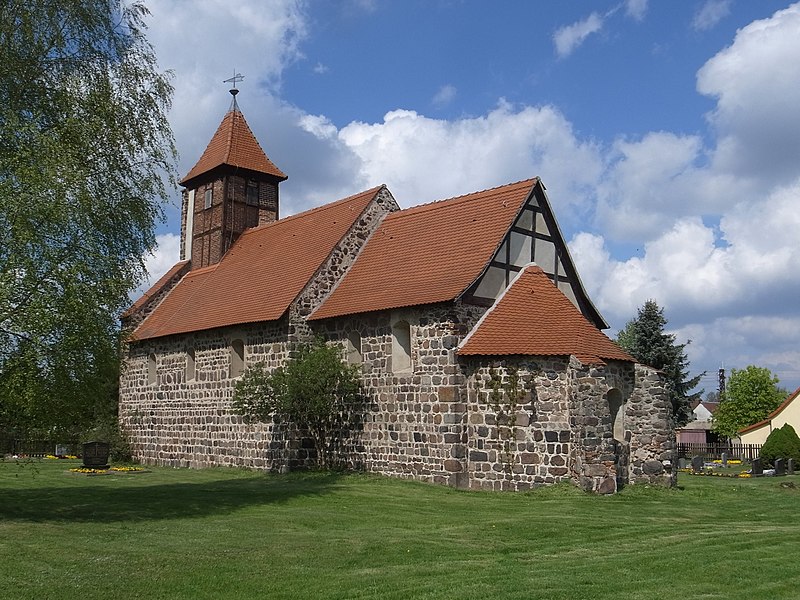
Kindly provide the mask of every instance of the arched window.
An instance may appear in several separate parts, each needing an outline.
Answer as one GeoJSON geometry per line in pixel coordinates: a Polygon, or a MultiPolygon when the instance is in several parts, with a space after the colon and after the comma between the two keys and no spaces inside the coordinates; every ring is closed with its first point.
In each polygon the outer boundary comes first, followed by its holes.
{"type": "Polygon", "coordinates": [[[411,354],[411,329],[409,324],[406,320],[402,320],[395,323],[392,327],[392,371],[397,372],[410,371],[412,367],[411,354]]]}
{"type": "Polygon", "coordinates": [[[241,376],[244,370],[244,343],[240,338],[232,341],[230,349],[230,377],[235,378],[241,376]]]}
{"type": "Polygon", "coordinates": [[[147,368],[147,377],[148,385],[154,385],[157,381],[157,359],[155,353],[151,353],[148,355],[147,368]]]}
{"type": "Polygon", "coordinates": [[[624,404],[622,399],[622,395],[619,389],[613,388],[606,393],[611,419],[612,431],[614,439],[623,443],[625,434],[624,429],[624,404]]]}
{"type": "Polygon", "coordinates": [[[346,353],[346,357],[348,364],[360,364],[363,362],[363,358],[361,346],[361,334],[357,331],[354,330],[349,332],[345,341],[346,353]]]}
{"type": "Polygon", "coordinates": [[[196,368],[195,361],[195,353],[194,348],[189,348],[187,352],[186,359],[186,368],[185,375],[186,381],[191,381],[195,379],[196,368]]]}

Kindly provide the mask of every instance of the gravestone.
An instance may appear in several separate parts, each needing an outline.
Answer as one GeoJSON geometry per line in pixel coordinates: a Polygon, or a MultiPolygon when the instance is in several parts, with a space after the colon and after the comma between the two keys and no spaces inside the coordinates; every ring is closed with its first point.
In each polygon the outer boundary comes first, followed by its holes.
{"type": "Polygon", "coordinates": [[[795,470],[794,459],[790,457],[787,461],[787,474],[789,475],[793,475],[795,474],[795,470]]]}
{"type": "Polygon", "coordinates": [[[678,462],[678,467],[679,469],[683,469],[687,468],[688,462],[686,458],[684,457],[679,457],[678,462]]]}
{"type": "Polygon", "coordinates": [[[786,466],[785,459],[781,458],[775,459],[775,476],[782,476],[786,474],[786,466]]]}
{"type": "Polygon", "coordinates": [[[703,471],[704,465],[704,460],[703,456],[697,455],[692,458],[692,470],[695,472],[699,472],[703,471]]]}
{"type": "Polygon", "coordinates": [[[728,454],[724,452],[721,455],[721,463],[722,467],[727,468],[728,464],[728,454]]]}
{"type": "Polygon", "coordinates": [[[61,444],[57,444],[55,448],[55,455],[58,456],[63,456],[68,454],[68,447],[65,445],[61,444]]]}
{"type": "Polygon", "coordinates": [[[756,458],[752,460],[751,467],[751,475],[756,476],[763,475],[763,470],[761,464],[760,458],[756,458]]]}

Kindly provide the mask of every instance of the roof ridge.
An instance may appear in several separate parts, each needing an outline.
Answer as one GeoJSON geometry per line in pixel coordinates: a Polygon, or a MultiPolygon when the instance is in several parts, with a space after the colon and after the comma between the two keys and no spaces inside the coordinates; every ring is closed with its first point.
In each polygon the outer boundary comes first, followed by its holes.
{"type": "Polygon", "coordinates": [[[233,110],[229,110],[223,118],[223,122],[230,117],[231,123],[227,133],[228,133],[223,158],[223,163],[229,163],[232,151],[234,140],[234,130],[236,126],[235,114],[233,110]]]}
{"type": "Polygon", "coordinates": [[[533,185],[536,181],[539,181],[539,177],[534,177],[528,179],[496,186],[489,188],[452,197],[433,201],[416,205],[403,209],[392,214],[393,218],[435,209],[446,203],[456,204],[462,202],[467,202],[475,199],[479,196],[505,188],[511,189],[517,187],[522,187],[523,184],[529,184],[533,185]]]}
{"type": "Polygon", "coordinates": [[[377,194],[381,189],[386,188],[384,184],[359,192],[332,202],[313,207],[302,212],[287,216],[268,223],[245,229],[239,237],[271,227],[279,226],[279,224],[290,222],[309,215],[316,212],[321,212],[325,210],[340,206],[370,193],[377,194]]]}

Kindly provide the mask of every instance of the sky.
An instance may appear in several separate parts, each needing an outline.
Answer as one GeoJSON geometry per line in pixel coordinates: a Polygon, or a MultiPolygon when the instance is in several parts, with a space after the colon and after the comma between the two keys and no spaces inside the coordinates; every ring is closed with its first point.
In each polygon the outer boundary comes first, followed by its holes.
{"type": "MultiPolygon", "coordinates": [[[[180,156],[179,171],[183,177],[197,161],[230,105],[227,78],[242,73],[238,104],[267,155],[290,178],[280,186],[283,217],[384,183],[403,208],[538,176],[542,179],[582,281],[615,335],[649,298],[663,307],[670,331],[686,348],[693,375],[706,371],[700,386],[715,392],[718,368],[768,367],[790,392],[800,386],[800,32],[800,4],[765,0],[506,1],[452,0],[150,0],[149,35],[162,70],[172,70],[175,92],[170,118],[180,156]]],[[[159,249],[146,259],[152,282],[178,260],[180,225],[179,193],[177,189],[158,230],[159,249]]]]}

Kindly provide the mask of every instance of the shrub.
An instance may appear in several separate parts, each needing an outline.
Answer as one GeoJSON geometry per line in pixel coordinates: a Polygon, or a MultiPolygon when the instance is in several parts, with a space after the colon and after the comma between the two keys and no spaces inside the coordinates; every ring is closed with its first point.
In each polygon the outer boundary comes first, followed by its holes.
{"type": "Polygon", "coordinates": [[[791,425],[787,423],[783,427],[773,430],[760,450],[760,457],[763,463],[774,464],[775,459],[782,458],[793,458],[795,462],[800,462],[800,438],[791,425]]]}
{"type": "Polygon", "coordinates": [[[341,348],[327,345],[324,339],[318,338],[311,344],[300,344],[286,364],[271,371],[262,363],[249,367],[236,385],[233,400],[233,409],[248,420],[267,422],[276,419],[291,423],[313,440],[318,467],[325,468],[332,466],[331,460],[345,433],[359,427],[361,418],[359,406],[363,398],[357,366],[344,364],[341,359],[341,348]]]}

